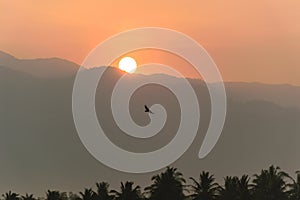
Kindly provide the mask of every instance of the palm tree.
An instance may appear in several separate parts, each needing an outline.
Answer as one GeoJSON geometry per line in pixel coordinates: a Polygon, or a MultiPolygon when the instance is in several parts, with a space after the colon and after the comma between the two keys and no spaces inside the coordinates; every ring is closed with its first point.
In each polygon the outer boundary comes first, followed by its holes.
{"type": "Polygon", "coordinates": [[[49,200],[67,200],[68,198],[66,193],[65,192],[61,192],[54,190],[53,191],[49,190],[46,192],[46,199],[49,200]]]}
{"type": "Polygon", "coordinates": [[[289,178],[288,174],[282,171],[281,172],[279,167],[275,167],[273,166],[274,165],[270,166],[268,170],[262,170],[260,174],[256,174],[254,177],[253,184],[254,182],[253,191],[254,199],[257,200],[287,200],[288,198],[288,194],[286,190],[287,186],[287,185],[284,179],[289,178]]]}
{"type": "Polygon", "coordinates": [[[99,182],[101,183],[96,183],[97,190],[96,199],[97,200],[112,200],[114,198],[113,195],[109,195],[109,184],[106,182],[99,182]]]}
{"type": "Polygon", "coordinates": [[[86,188],[85,187],[84,192],[81,192],[79,193],[81,197],[81,200],[95,200],[96,198],[96,193],[90,188],[86,188]]]}
{"type": "Polygon", "coordinates": [[[185,198],[185,196],[183,192],[184,190],[185,184],[185,180],[180,172],[178,172],[176,168],[173,168],[167,167],[166,171],[161,173],[161,174],[154,176],[153,176],[151,180],[153,181],[152,185],[146,188],[145,189],[147,194],[150,194],[150,200],[170,200],[168,199],[177,200],[181,200],[185,198]]]}
{"type": "Polygon", "coordinates": [[[46,193],[46,199],[49,200],[61,200],[60,196],[60,192],[58,191],[54,191],[48,190],[46,193]]]}
{"type": "Polygon", "coordinates": [[[233,177],[229,176],[225,177],[224,181],[225,181],[224,187],[219,186],[219,198],[222,200],[250,200],[252,199],[249,181],[249,177],[247,175],[243,175],[239,180],[239,178],[235,176],[233,177]]]}
{"type": "Polygon", "coordinates": [[[220,200],[239,200],[238,196],[239,196],[238,188],[239,186],[239,181],[238,177],[234,176],[235,177],[228,176],[224,178],[224,187],[219,186],[219,196],[220,200]]]}
{"type": "Polygon", "coordinates": [[[121,191],[119,192],[115,190],[112,190],[111,193],[115,195],[115,199],[118,200],[138,200],[142,199],[141,190],[140,191],[140,186],[133,187],[134,182],[128,182],[128,181],[124,184],[122,181],[121,184],[121,188],[120,186],[121,191]]]}
{"type": "Polygon", "coordinates": [[[248,175],[244,175],[239,179],[238,186],[238,198],[241,200],[252,200],[252,195],[250,186],[249,179],[248,175]]]}
{"type": "Polygon", "coordinates": [[[216,193],[218,188],[218,184],[215,182],[215,178],[207,172],[203,171],[200,175],[199,180],[199,182],[194,179],[195,178],[190,177],[190,178],[193,182],[192,186],[191,184],[190,186],[192,194],[190,196],[192,200],[212,200],[216,199],[216,193]]]}
{"type": "Polygon", "coordinates": [[[287,192],[289,193],[290,200],[300,200],[300,171],[298,171],[296,172],[297,176],[296,180],[292,179],[293,181],[293,183],[289,184],[288,183],[288,187],[291,189],[287,192]]]}
{"type": "Polygon", "coordinates": [[[36,200],[36,198],[34,198],[33,194],[30,194],[30,196],[27,192],[24,197],[23,195],[22,198],[21,196],[22,200],[36,200]]]}
{"type": "Polygon", "coordinates": [[[20,198],[19,199],[19,194],[9,191],[10,192],[3,194],[5,195],[1,195],[4,197],[4,200],[19,200],[20,198]]]}

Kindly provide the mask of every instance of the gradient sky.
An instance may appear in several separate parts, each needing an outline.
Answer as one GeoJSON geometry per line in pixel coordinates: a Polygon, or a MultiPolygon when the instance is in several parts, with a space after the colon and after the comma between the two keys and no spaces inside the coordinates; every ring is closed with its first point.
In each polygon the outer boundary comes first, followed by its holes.
{"type": "MultiPolygon", "coordinates": [[[[71,1],[26,0],[22,1],[10,0],[0,0],[0,49],[19,58],[56,57],[64,58],[80,64],[88,53],[99,43],[110,36],[129,29],[147,26],[157,26],[175,29],[192,37],[205,47],[219,67],[225,81],[245,81],[249,82],[256,81],[267,83],[284,83],[300,85],[300,0],[213,0],[209,1],[195,0],[176,1],[164,0],[157,0],[145,1],[141,0],[121,1],[71,1]]],[[[173,59],[168,55],[160,55],[156,52],[146,52],[133,55],[140,64],[151,61],[165,61],[168,65],[173,59]]],[[[193,71],[188,67],[184,67],[187,76],[193,76],[193,71]]]]}

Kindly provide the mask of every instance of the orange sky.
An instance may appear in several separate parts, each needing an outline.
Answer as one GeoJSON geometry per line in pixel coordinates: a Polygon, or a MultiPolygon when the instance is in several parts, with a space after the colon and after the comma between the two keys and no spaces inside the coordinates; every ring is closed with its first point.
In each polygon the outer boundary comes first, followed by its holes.
{"type": "MultiPolygon", "coordinates": [[[[51,0],[26,0],[22,1],[12,0],[0,0],[0,49],[20,58],[55,57],[61,57],[76,62],[80,64],[91,49],[100,42],[110,36],[124,30],[147,26],[159,26],[174,29],[189,35],[203,45],[214,59],[226,81],[256,81],[268,83],[286,83],[300,85],[300,0],[187,0],[183,1],[157,0],[146,1],[142,0],[120,1],[113,0],[101,1],[77,1],[65,0],[61,1],[51,0]]],[[[152,60],[164,60],[168,63],[170,56],[154,56],[158,54],[150,54],[137,57],[138,64],[152,60]]],[[[189,67],[183,68],[188,75],[192,75],[194,71],[189,71],[189,67]]]]}

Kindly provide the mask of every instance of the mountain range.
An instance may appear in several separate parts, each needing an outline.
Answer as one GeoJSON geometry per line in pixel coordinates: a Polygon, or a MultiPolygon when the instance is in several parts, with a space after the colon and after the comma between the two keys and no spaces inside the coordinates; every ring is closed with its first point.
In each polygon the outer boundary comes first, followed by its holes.
{"type": "MultiPolygon", "coordinates": [[[[1,99],[0,114],[0,193],[12,190],[20,192],[31,192],[41,195],[48,189],[58,189],[62,191],[78,191],[87,186],[93,186],[96,181],[108,181],[116,188],[122,180],[131,180],[142,186],[149,185],[149,177],[159,172],[143,174],[130,174],[116,171],[109,168],[99,162],[90,155],[82,144],[76,131],[72,115],[72,92],[74,80],[79,65],[59,58],[35,59],[18,59],[4,52],[0,52],[0,95],[1,99]]],[[[300,87],[289,85],[273,85],[260,83],[230,82],[225,82],[228,102],[226,122],[221,137],[213,150],[206,158],[199,160],[197,155],[209,122],[210,112],[210,101],[206,85],[201,79],[189,79],[199,100],[201,111],[200,128],[196,138],[192,145],[184,155],[172,165],[180,170],[187,177],[192,176],[197,177],[201,170],[208,170],[216,175],[219,180],[225,175],[240,175],[244,173],[252,174],[272,164],[277,165],[291,173],[300,169],[300,161],[298,157],[300,150],[300,95],[300,87]]],[[[122,132],[116,125],[110,109],[110,101],[111,93],[115,83],[124,73],[110,66],[105,72],[99,83],[96,96],[96,106],[99,122],[111,140],[120,147],[137,152],[145,152],[160,148],[173,138],[180,122],[180,109],[178,103],[171,92],[165,88],[154,85],[144,86],[134,93],[129,106],[133,120],[140,125],[145,125],[150,122],[149,116],[144,113],[143,107],[145,103],[150,104],[159,103],[164,106],[168,114],[168,118],[165,126],[159,134],[151,138],[143,140],[130,137],[122,132]]],[[[156,80],[163,79],[180,87],[182,79],[164,74],[143,75],[133,74],[131,80],[146,79],[156,80]]]]}

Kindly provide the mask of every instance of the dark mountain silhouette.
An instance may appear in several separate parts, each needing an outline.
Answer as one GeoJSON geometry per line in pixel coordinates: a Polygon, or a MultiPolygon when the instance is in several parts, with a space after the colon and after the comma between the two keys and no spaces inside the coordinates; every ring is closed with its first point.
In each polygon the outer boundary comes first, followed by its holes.
{"type": "MultiPolygon", "coordinates": [[[[109,181],[115,189],[119,184],[121,180],[133,180],[141,186],[148,184],[148,178],[158,173],[138,174],[128,174],[115,171],[101,164],[90,155],[80,141],[74,126],[71,107],[71,99],[73,83],[77,65],[70,63],[63,65],[67,61],[47,59],[26,61],[18,60],[18,65],[9,66],[5,60],[17,60],[9,55],[5,54],[0,56],[0,95],[1,99],[0,114],[0,194],[12,189],[22,193],[30,191],[36,194],[43,194],[46,188],[67,191],[79,191],[84,187],[91,186],[98,180],[109,181]],[[52,73],[48,74],[48,66],[52,73]],[[28,62],[35,64],[27,66],[28,62]]],[[[196,139],[184,156],[174,163],[187,177],[191,176],[197,177],[200,170],[208,170],[214,174],[217,180],[226,175],[252,174],[272,164],[280,166],[291,173],[299,169],[300,135],[300,104],[294,99],[299,99],[300,87],[285,85],[268,85],[256,83],[226,83],[226,88],[228,95],[228,111],[224,130],[218,143],[211,153],[203,160],[198,160],[197,155],[209,121],[210,113],[210,102],[205,84],[200,80],[190,80],[199,99],[201,110],[201,117],[200,128],[196,139]]],[[[178,103],[171,92],[166,89],[156,85],[144,86],[135,93],[130,102],[130,110],[133,118],[137,124],[142,125],[149,123],[149,116],[145,114],[143,108],[146,101],[148,106],[158,102],[163,105],[167,111],[168,117],[166,124],[162,131],[154,137],[143,140],[132,138],[122,132],[115,124],[110,109],[110,94],[114,84],[123,72],[110,67],[105,73],[99,84],[96,99],[96,105],[97,113],[106,113],[98,116],[100,122],[110,139],[122,148],[138,152],[145,152],[163,147],[173,136],[178,127],[180,116],[180,111],[178,103]]],[[[129,85],[135,79],[164,79],[180,87],[181,82],[179,78],[159,74],[157,75],[133,75],[127,80],[129,85]]]]}
{"type": "Polygon", "coordinates": [[[8,54],[1,51],[0,52],[0,66],[7,67],[7,68],[27,73],[33,75],[37,77],[46,78],[56,78],[67,77],[74,74],[77,70],[79,67],[78,65],[72,62],[63,59],[57,58],[53,58],[25,59],[18,59],[8,54]]]}

